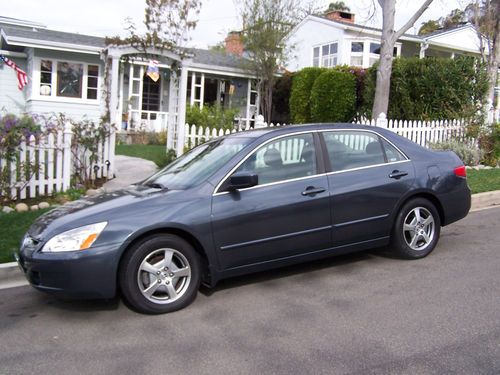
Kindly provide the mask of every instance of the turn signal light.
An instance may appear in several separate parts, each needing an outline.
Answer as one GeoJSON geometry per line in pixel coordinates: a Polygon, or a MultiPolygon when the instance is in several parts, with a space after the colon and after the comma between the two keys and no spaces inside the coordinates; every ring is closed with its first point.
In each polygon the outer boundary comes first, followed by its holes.
{"type": "Polygon", "coordinates": [[[459,166],[461,167],[456,167],[454,170],[454,172],[457,177],[461,177],[465,178],[467,177],[466,170],[465,166],[459,166]]]}

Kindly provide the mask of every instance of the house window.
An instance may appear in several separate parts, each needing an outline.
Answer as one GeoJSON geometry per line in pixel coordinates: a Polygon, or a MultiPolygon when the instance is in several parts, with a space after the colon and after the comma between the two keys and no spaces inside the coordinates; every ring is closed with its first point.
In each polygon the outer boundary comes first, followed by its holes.
{"type": "Polygon", "coordinates": [[[73,98],[82,99],[97,100],[98,96],[99,78],[99,66],[97,65],[63,61],[47,60],[40,60],[40,75],[39,92],[40,96],[49,97],[73,98]]]}
{"type": "Polygon", "coordinates": [[[320,47],[316,47],[314,48],[313,49],[313,66],[315,67],[319,67],[320,65],[320,47]]]}
{"type": "Polygon", "coordinates": [[[50,96],[52,91],[52,61],[48,60],[43,60],[41,61],[40,72],[40,95],[46,96],[50,96]]]}
{"type": "MultiPolygon", "coordinates": [[[[370,44],[370,50],[369,65],[371,66],[378,61],[379,61],[380,55],[381,47],[380,43],[376,43],[372,42],[370,44]]],[[[397,47],[394,47],[393,51],[393,55],[395,58],[398,54],[398,52],[397,47]]]]}
{"type": "Polygon", "coordinates": [[[97,99],[98,85],[99,66],[95,65],[88,65],[87,76],[87,99],[97,99]]]}
{"type": "Polygon", "coordinates": [[[331,43],[318,47],[313,47],[313,66],[318,67],[332,67],[337,65],[337,55],[338,45],[336,41],[335,43],[331,43]]]}
{"type": "Polygon", "coordinates": [[[351,52],[350,65],[353,66],[357,66],[361,67],[363,64],[363,55],[364,43],[362,42],[352,42],[351,45],[351,52]]]}
{"type": "Polygon", "coordinates": [[[336,65],[337,65],[337,43],[333,43],[326,45],[322,46],[322,67],[332,67],[336,65]]]}

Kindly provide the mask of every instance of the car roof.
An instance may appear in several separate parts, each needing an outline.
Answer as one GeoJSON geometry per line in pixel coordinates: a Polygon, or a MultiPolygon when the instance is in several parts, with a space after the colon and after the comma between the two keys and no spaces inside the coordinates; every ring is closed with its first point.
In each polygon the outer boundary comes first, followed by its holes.
{"type": "Polygon", "coordinates": [[[272,134],[274,135],[292,133],[299,131],[330,130],[348,129],[349,130],[365,130],[378,131],[381,129],[374,126],[348,123],[312,123],[310,124],[303,124],[297,125],[293,124],[284,126],[269,127],[249,130],[246,131],[233,133],[227,136],[228,137],[240,138],[245,137],[258,138],[265,135],[272,134]]]}

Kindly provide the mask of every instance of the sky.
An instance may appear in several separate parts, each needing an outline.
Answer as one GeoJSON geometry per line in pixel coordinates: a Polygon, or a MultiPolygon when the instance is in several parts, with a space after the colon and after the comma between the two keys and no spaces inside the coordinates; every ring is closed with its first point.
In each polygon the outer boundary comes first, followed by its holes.
{"type": "MultiPolygon", "coordinates": [[[[50,29],[99,36],[125,35],[124,28],[126,18],[131,18],[137,25],[141,25],[144,17],[145,0],[139,0],[0,0],[0,15],[2,16],[34,21],[44,24],[50,29]]],[[[235,0],[203,0],[197,28],[192,32],[190,45],[202,48],[214,45],[223,40],[229,31],[239,29],[242,23],[235,8],[235,0]]],[[[356,23],[363,24],[380,28],[382,19],[378,11],[372,18],[375,0],[344,0],[356,17],[356,23]]],[[[465,0],[434,0],[430,7],[416,23],[416,27],[407,32],[415,33],[422,22],[431,19],[436,19],[447,14],[455,8],[464,8],[465,0]]],[[[423,0],[398,0],[396,4],[396,27],[401,27],[423,2],[423,0]]],[[[317,0],[318,4],[326,8],[330,1],[326,0],[317,0]]]]}

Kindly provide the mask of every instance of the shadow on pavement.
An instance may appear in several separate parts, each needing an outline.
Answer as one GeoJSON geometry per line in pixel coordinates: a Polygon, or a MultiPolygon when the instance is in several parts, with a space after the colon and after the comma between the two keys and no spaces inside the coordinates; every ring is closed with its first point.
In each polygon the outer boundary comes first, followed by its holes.
{"type": "MultiPolygon", "coordinates": [[[[366,251],[326,258],[322,259],[284,267],[236,277],[220,281],[214,288],[210,288],[203,286],[199,289],[204,296],[209,296],[218,291],[235,288],[247,285],[260,283],[285,278],[291,276],[305,274],[315,272],[329,268],[343,267],[342,272],[349,272],[351,268],[345,266],[351,266],[355,267],[355,263],[367,260],[379,255],[386,257],[384,253],[379,253],[382,249],[377,249],[366,251]]],[[[386,250],[388,255],[390,253],[386,250]]]]}

